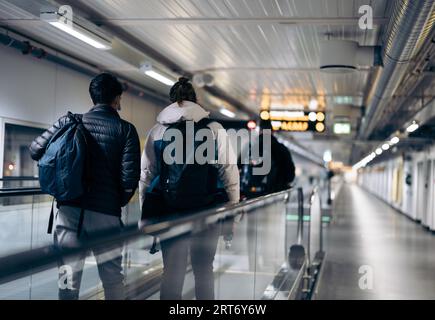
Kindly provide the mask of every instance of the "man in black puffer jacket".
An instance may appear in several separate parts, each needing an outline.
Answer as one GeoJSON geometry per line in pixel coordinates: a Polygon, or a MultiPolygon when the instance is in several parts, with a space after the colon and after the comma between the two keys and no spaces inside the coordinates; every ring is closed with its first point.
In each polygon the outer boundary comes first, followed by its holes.
{"type": "MultiPolygon", "coordinates": [[[[89,191],[79,199],[66,202],[58,202],[59,210],[56,219],[54,234],[54,242],[60,249],[73,247],[82,244],[91,235],[100,233],[108,230],[113,231],[121,230],[122,226],[121,218],[121,208],[126,205],[134,194],[137,187],[140,175],[140,145],[138,135],[134,126],[128,122],[121,119],[119,115],[121,97],[123,90],[122,84],[111,74],[103,73],[94,78],[91,83],[89,90],[94,106],[87,114],[74,116],[82,118],[83,123],[89,134],[88,149],[91,161],[91,179],[89,191]],[[82,215],[82,208],[86,210],[82,215]]],[[[99,274],[103,284],[106,299],[124,299],[122,267],[122,248],[115,247],[108,253],[102,253],[94,250],[98,266],[99,274]]],[[[59,299],[78,299],[82,272],[86,253],[73,258],[59,262],[60,273],[72,270],[72,283],[64,283],[60,281],[59,299]]],[[[31,158],[37,161],[43,156],[47,146],[54,134],[71,120],[66,116],[58,120],[54,125],[35,140],[30,147],[31,158]]]]}

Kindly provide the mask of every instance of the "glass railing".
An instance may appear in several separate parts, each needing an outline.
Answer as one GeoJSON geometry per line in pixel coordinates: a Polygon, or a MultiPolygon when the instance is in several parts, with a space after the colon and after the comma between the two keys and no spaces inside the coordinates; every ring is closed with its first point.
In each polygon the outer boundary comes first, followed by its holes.
{"type": "MultiPolygon", "coordinates": [[[[304,262],[296,268],[289,266],[289,248],[298,242],[310,255],[319,248],[309,247],[309,237],[315,235],[309,227],[311,219],[304,219],[303,190],[290,190],[245,201],[237,205],[215,208],[195,213],[149,221],[139,230],[137,226],[140,219],[139,202],[136,195],[123,211],[122,220],[126,226],[121,234],[108,232],[91,238],[80,247],[59,251],[53,244],[52,236],[47,234],[48,219],[51,206],[51,198],[36,191],[21,190],[14,193],[0,192],[0,224],[5,231],[0,233],[1,242],[0,257],[0,299],[58,299],[59,288],[68,284],[68,269],[58,269],[58,262],[62,259],[74,265],[79,254],[85,257],[79,299],[104,299],[104,292],[98,272],[97,260],[100,264],[112,260],[115,252],[122,252],[122,264],[126,299],[160,299],[161,295],[168,297],[178,296],[183,299],[208,298],[231,300],[282,299],[299,296],[292,291],[304,288],[302,275],[312,259],[300,259],[304,262]],[[162,249],[169,256],[176,256],[165,260],[168,268],[163,272],[162,249]],[[155,249],[155,253],[150,253],[150,248],[155,249]],[[302,234],[305,224],[306,232],[302,234]]],[[[309,198],[309,207],[313,207],[313,199],[309,198]]]]}

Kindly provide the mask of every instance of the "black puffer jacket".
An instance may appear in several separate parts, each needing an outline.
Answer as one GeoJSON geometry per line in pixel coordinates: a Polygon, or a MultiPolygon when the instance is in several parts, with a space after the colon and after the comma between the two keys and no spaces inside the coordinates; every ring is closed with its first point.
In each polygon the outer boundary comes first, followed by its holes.
{"type": "MultiPolygon", "coordinates": [[[[88,209],[110,215],[120,216],[121,208],[126,205],[134,194],[140,177],[140,144],[137,132],[134,126],[128,122],[121,119],[117,111],[109,106],[96,106],[82,116],[83,124],[90,134],[91,138],[89,143],[91,156],[92,180],[90,191],[79,200],[58,203],[59,206],[66,205],[88,209]]],[[[68,117],[64,116],[57,121],[52,127],[34,140],[30,147],[31,158],[37,161],[42,157],[49,142],[53,135],[69,121],[68,117]]]]}

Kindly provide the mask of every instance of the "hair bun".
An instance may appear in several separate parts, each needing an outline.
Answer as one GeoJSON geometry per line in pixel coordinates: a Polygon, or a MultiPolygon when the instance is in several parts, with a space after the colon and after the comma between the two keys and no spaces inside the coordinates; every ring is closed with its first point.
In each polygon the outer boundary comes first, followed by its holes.
{"type": "Polygon", "coordinates": [[[189,79],[185,77],[181,77],[180,79],[179,77],[179,83],[182,85],[187,84],[189,83],[189,79]]]}
{"type": "Polygon", "coordinates": [[[177,83],[173,85],[170,91],[170,101],[173,102],[178,102],[180,106],[184,101],[190,101],[196,103],[197,101],[196,93],[190,81],[187,77],[180,77],[177,83]]]}

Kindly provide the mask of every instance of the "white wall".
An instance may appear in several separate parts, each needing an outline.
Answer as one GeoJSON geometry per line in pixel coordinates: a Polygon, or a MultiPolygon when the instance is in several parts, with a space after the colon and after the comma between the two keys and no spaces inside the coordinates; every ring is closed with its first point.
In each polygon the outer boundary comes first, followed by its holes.
{"type": "MultiPolygon", "coordinates": [[[[23,121],[28,121],[38,125],[48,126],[68,111],[79,113],[86,112],[92,105],[88,92],[90,78],[80,73],[65,68],[52,63],[29,56],[22,55],[14,49],[0,46],[0,118],[4,118],[23,121]]],[[[122,103],[123,109],[120,116],[133,123],[137,129],[140,137],[143,141],[147,131],[153,126],[158,113],[164,105],[158,106],[139,97],[124,93],[122,103]]]]}
{"type": "Polygon", "coordinates": [[[397,158],[360,170],[358,177],[359,184],[411,218],[419,221],[425,226],[435,231],[435,144],[423,151],[408,153],[402,162],[397,158]],[[392,196],[392,173],[403,166],[403,176],[400,182],[402,185],[402,201],[399,203],[393,201],[392,196]],[[406,175],[411,173],[411,185],[406,185],[406,175]],[[431,166],[427,166],[428,161],[432,161],[431,166]],[[418,170],[419,164],[421,165],[421,170],[418,170]]]}

